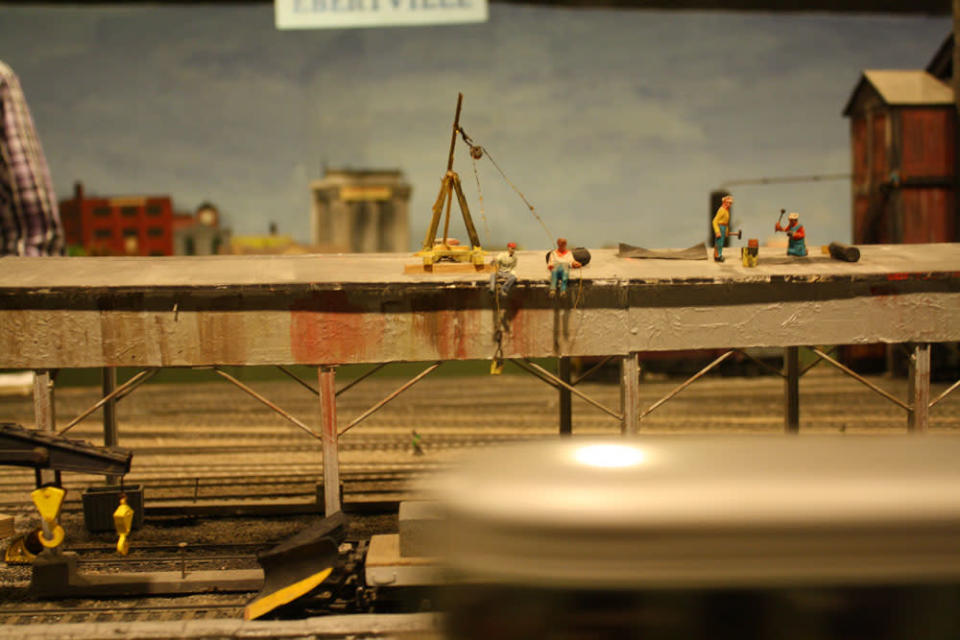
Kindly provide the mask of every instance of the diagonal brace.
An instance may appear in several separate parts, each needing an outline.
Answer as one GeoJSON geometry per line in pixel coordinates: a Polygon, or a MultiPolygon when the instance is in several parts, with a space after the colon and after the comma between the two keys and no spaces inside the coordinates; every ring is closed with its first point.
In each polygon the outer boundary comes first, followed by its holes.
{"type": "Polygon", "coordinates": [[[767,371],[780,377],[786,377],[786,374],[782,371],[761,360],[760,360],[744,350],[740,348],[733,350],[767,371]]]}
{"type": "Polygon", "coordinates": [[[728,357],[732,356],[735,350],[731,350],[726,352],[674,389],[665,396],[650,406],[639,416],[638,420],[641,420],[672,398],[688,386],[727,359],[728,357]]]}
{"type": "Polygon", "coordinates": [[[403,392],[411,387],[440,366],[443,363],[439,361],[428,367],[412,379],[403,384],[403,385],[366,411],[357,417],[339,432],[338,437],[343,435],[349,430],[393,400],[403,392]]]}
{"type": "Polygon", "coordinates": [[[522,369],[548,383],[555,387],[562,387],[582,399],[588,403],[620,421],[623,421],[623,415],[617,412],[612,410],[591,398],[530,360],[510,359],[513,363],[522,369]]]}
{"type": "Polygon", "coordinates": [[[928,407],[931,408],[942,400],[959,387],[960,387],[960,380],[958,380],[936,398],[929,403],[928,407]]]}
{"type": "Polygon", "coordinates": [[[241,381],[215,366],[213,369],[216,373],[230,382],[284,418],[309,434],[319,440],[322,436],[295,417],[291,415],[248,386],[242,383],[241,381]]]}
{"type": "Polygon", "coordinates": [[[136,374],[129,380],[101,399],[66,425],[57,435],[62,435],[112,399],[120,400],[141,385],[153,377],[159,372],[158,368],[144,370],[136,374]]]}
{"type": "MultiPolygon", "coordinates": [[[[368,371],[346,384],[334,393],[338,396],[383,368],[388,363],[382,363],[377,365],[368,371]]],[[[291,371],[282,365],[276,365],[279,370],[297,382],[318,397],[320,392],[311,385],[291,371]]]]}
{"type": "Polygon", "coordinates": [[[872,390],[909,412],[913,411],[912,407],[893,395],[882,389],[831,357],[816,347],[810,349],[821,359],[837,368],[849,376],[857,380],[872,390]]]}
{"type": "Polygon", "coordinates": [[[615,356],[611,355],[608,355],[581,375],[580,375],[570,383],[575,386],[592,375],[608,363],[615,356]]]}

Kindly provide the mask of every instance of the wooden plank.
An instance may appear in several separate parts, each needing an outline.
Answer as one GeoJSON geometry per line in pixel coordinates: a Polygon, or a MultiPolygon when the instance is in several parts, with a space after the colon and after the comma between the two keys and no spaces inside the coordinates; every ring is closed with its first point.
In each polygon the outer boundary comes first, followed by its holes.
{"type": "Polygon", "coordinates": [[[15,517],[12,515],[4,514],[0,514],[0,538],[12,537],[15,533],[15,517]]]}
{"type": "MultiPolygon", "coordinates": [[[[300,271],[311,260],[201,260],[198,264],[237,266],[232,284],[194,286],[198,277],[162,268],[160,283],[149,287],[132,286],[139,276],[123,267],[117,275],[118,286],[79,287],[60,259],[29,259],[40,265],[59,265],[58,273],[32,274],[34,286],[22,286],[11,281],[23,263],[3,258],[0,273],[0,367],[43,369],[69,367],[329,364],[488,359],[495,353],[496,318],[485,275],[403,276],[398,273],[406,255],[353,256],[340,262],[342,282],[328,275],[307,282],[300,271]],[[252,284],[250,268],[266,265],[259,285],[252,284]],[[285,283],[279,275],[289,267],[285,283]]],[[[503,334],[503,357],[552,357],[691,349],[794,346],[800,344],[851,344],[960,341],[960,246],[947,244],[862,247],[859,263],[846,263],[818,255],[795,260],[761,248],[760,265],[752,270],[731,262],[619,259],[613,250],[598,250],[589,266],[574,275],[574,295],[564,301],[549,299],[542,253],[522,252],[518,286],[509,300],[510,329],[503,334]]],[[[106,276],[92,272],[126,264],[75,259],[96,283],[106,276]]],[[[126,261],[153,268],[153,258],[126,261]]]]}

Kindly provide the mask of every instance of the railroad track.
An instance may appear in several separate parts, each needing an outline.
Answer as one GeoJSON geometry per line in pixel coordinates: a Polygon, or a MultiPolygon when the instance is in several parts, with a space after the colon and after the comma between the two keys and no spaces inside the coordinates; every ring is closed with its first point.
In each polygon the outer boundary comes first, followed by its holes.
{"type": "Polygon", "coordinates": [[[148,600],[141,600],[119,604],[107,603],[97,603],[72,606],[61,603],[42,603],[9,607],[0,607],[0,625],[23,625],[91,622],[155,622],[197,620],[223,618],[240,618],[250,596],[246,595],[241,598],[235,597],[226,602],[204,603],[152,603],[148,600]]]}

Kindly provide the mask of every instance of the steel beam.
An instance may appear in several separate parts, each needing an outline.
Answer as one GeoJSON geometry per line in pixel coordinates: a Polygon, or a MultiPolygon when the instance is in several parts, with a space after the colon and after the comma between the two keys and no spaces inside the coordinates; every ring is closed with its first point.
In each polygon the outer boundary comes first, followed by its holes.
{"type": "Polygon", "coordinates": [[[909,412],[912,410],[910,405],[906,403],[867,380],[862,376],[858,374],[829,356],[818,348],[812,348],[812,351],[822,359],[849,376],[857,380],[875,392],[880,395],[909,412]]]}
{"type": "MultiPolygon", "coordinates": [[[[35,372],[34,389],[35,428],[39,431],[55,433],[56,429],[55,404],[54,373],[46,368],[35,372]]],[[[51,470],[41,470],[37,472],[38,484],[56,483],[57,473],[51,470]]],[[[51,535],[47,523],[43,521],[44,534],[48,539],[51,535]]]]}
{"type": "Polygon", "coordinates": [[[911,409],[908,413],[908,431],[922,433],[926,432],[928,428],[928,421],[930,394],[930,344],[916,344],[909,360],[908,399],[911,405],[911,409]]]}
{"type": "Polygon", "coordinates": [[[645,417],[661,406],[694,382],[734,354],[734,350],[729,350],[717,358],[695,374],[679,385],[659,400],[651,405],[638,416],[638,421],[642,421],[645,417]]]}
{"type": "Polygon", "coordinates": [[[330,516],[342,510],[340,490],[340,480],[335,378],[336,368],[332,366],[320,366],[318,370],[318,384],[320,405],[323,461],[324,495],[325,515],[330,516]]]}
{"type": "Polygon", "coordinates": [[[571,363],[569,357],[559,357],[557,360],[557,375],[559,379],[566,383],[566,387],[562,386],[558,387],[559,436],[568,436],[572,434],[572,395],[569,389],[572,388],[571,381],[571,363]]]}
{"type": "Polygon", "coordinates": [[[515,365],[554,387],[559,388],[565,388],[575,395],[619,421],[623,420],[622,414],[612,410],[583,393],[567,383],[561,380],[534,362],[510,359],[515,365]]]}
{"type": "Polygon", "coordinates": [[[623,416],[620,433],[632,435],[639,433],[640,421],[639,417],[640,405],[639,388],[640,368],[638,355],[635,351],[621,358],[621,409],[623,416]]]}
{"type": "MultiPolygon", "coordinates": [[[[102,406],[102,414],[104,433],[104,447],[117,447],[119,439],[116,406],[116,399],[112,397],[117,385],[117,378],[116,367],[103,367],[101,371],[102,381],[102,396],[111,398],[102,406]]],[[[115,475],[106,475],[106,484],[111,485],[119,484],[120,477],[115,475]]]]}
{"type": "Polygon", "coordinates": [[[799,365],[799,347],[787,347],[784,351],[784,380],[785,402],[784,406],[785,414],[785,433],[795,434],[799,432],[799,380],[800,376],[799,365]]]}
{"type": "Polygon", "coordinates": [[[58,434],[62,435],[71,429],[102,406],[113,400],[119,400],[126,396],[139,386],[147,381],[158,373],[160,369],[148,369],[138,373],[122,385],[114,389],[108,394],[71,421],[58,434]]]}

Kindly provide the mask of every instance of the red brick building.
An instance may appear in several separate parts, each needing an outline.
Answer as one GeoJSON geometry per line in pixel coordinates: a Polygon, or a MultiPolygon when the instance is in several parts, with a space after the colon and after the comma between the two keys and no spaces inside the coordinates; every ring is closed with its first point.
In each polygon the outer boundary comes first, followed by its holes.
{"type": "Polygon", "coordinates": [[[851,119],[853,179],[853,243],[903,243],[954,242],[960,230],[955,209],[954,179],[956,114],[952,88],[926,70],[877,70],[864,72],[843,112],[851,119]]]}
{"type": "Polygon", "coordinates": [[[173,254],[173,208],[170,196],[87,197],[80,182],[75,184],[74,197],[59,203],[62,222],[65,230],[67,246],[81,246],[88,254],[109,255],[165,256],[173,254]]]}

